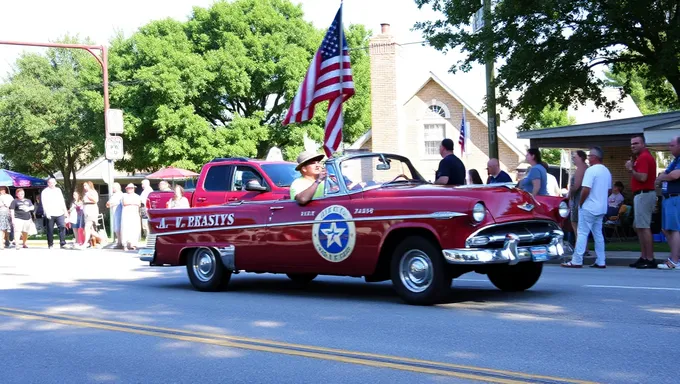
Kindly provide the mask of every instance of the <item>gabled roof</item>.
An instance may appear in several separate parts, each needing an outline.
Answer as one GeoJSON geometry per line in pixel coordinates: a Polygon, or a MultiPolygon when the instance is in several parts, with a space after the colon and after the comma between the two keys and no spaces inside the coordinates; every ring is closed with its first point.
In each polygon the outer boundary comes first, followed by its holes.
{"type": "MultiPolygon", "coordinates": [[[[76,179],[81,180],[103,180],[103,168],[109,167],[108,166],[105,156],[101,156],[76,172],[76,179]]],[[[149,173],[140,173],[130,174],[130,173],[114,169],[114,178],[129,179],[142,179],[149,173]]],[[[54,177],[58,180],[63,180],[63,176],[61,172],[57,172],[54,177]]]]}
{"type": "MultiPolygon", "coordinates": [[[[436,83],[449,94],[467,110],[471,112],[475,119],[480,122],[484,126],[488,128],[487,121],[480,117],[480,113],[476,110],[436,75],[430,70],[428,77],[422,85],[414,92],[411,95],[404,104],[405,105],[417,95],[430,81],[434,81],[436,83]]],[[[497,129],[498,138],[506,144],[513,151],[520,156],[524,156],[525,150],[520,148],[520,144],[515,141],[503,133],[501,129],[497,129]]]]}

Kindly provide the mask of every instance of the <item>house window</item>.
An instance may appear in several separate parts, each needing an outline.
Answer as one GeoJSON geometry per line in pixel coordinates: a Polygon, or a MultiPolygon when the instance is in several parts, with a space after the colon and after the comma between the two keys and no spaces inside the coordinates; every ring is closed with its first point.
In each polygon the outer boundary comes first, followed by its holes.
{"type": "Polygon", "coordinates": [[[430,105],[428,108],[428,113],[429,117],[435,117],[440,116],[438,117],[446,118],[446,111],[439,105],[430,105]]]}
{"type": "Polygon", "coordinates": [[[439,149],[441,142],[445,137],[445,124],[424,124],[424,132],[425,154],[429,156],[435,156],[439,155],[439,149]]]}

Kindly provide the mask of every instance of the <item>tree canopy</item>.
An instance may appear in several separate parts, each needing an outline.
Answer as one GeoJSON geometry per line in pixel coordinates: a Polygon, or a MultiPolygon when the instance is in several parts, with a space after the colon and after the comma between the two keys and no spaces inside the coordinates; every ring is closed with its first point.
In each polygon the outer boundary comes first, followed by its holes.
{"type": "MultiPolygon", "coordinates": [[[[572,125],[576,123],[576,118],[569,115],[567,111],[554,104],[545,107],[538,115],[538,119],[531,122],[530,129],[540,129],[549,128],[572,125]]],[[[541,149],[541,156],[543,160],[549,164],[560,164],[561,160],[561,149],[541,149]]]]}
{"type": "Polygon", "coordinates": [[[480,0],[414,0],[419,7],[427,5],[443,14],[442,19],[415,24],[434,48],[445,51],[459,47],[468,55],[453,66],[452,70],[470,70],[472,63],[484,63],[486,59],[499,59],[501,63],[496,81],[499,92],[498,103],[510,109],[513,117],[520,116],[526,121],[521,129],[528,129],[545,107],[556,103],[564,110],[570,105],[593,100],[595,104],[609,114],[616,108],[617,100],[607,100],[602,93],[607,81],[597,76],[595,69],[603,65],[613,65],[616,72],[626,72],[632,69],[645,81],[653,99],[662,100],[664,105],[680,108],[680,5],[677,1],[657,0],[624,1],[620,0],[587,1],[583,0],[494,0],[490,29],[474,33],[468,27],[472,16],[480,7],[480,0]],[[514,99],[510,94],[519,90],[520,98],[514,99]]]}
{"type": "MultiPolygon", "coordinates": [[[[625,93],[630,95],[640,110],[643,115],[659,113],[672,111],[674,109],[672,99],[669,101],[664,96],[672,93],[673,90],[669,83],[657,84],[649,83],[646,76],[641,76],[636,68],[615,68],[613,66],[605,72],[608,85],[621,88],[625,93]],[[658,86],[662,87],[662,89],[653,89],[658,86]]],[[[638,69],[644,71],[644,67],[638,69]]]]}
{"type": "MultiPolygon", "coordinates": [[[[233,2],[219,1],[207,9],[196,7],[186,23],[170,19],[150,22],[129,38],[118,37],[113,41],[110,61],[112,78],[118,85],[112,90],[112,106],[124,109],[126,150],[131,155],[122,162],[127,169],[151,169],[170,164],[196,170],[212,157],[241,156],[263,157],[272,146],[280,146],[287,158],[294,158],[302,147],[304,133],[319,143],[322,139],[326,108],[318,107],[315,119],[304,125],[280,126],[283,115],[293,98],[325,31],[318,30],[304,20],[301,8],[286,0],[238,0],[233,2]]],[[[351,142],[367,130],[370,122],[369,66],[367,53],[359,48],[351,53],[357,93],[346,105],[345,142],[351,142]]],[[[363,26],[350,26],[347,33],[348,44],[363,47],[370,34],[363,26]]]]}
{"type": "MultiPolygon", "coordinates": [[[[75,174],[78,169],[91,161],[103,151],[104,143],[103,103],[100,66],[88,52],[69,49],[49,49],[45,55],[24,54],[16,62],[14,72],[7,83],[0,85],[0,151],[4,156],[4,160],[15,170],[33,174],[53,176],[56,171],[60,171],[64,177],[67,196],[75,189],[75,174]]],[[[76,38],[66,38],[63,42],[80,43],[76,38]]]]}

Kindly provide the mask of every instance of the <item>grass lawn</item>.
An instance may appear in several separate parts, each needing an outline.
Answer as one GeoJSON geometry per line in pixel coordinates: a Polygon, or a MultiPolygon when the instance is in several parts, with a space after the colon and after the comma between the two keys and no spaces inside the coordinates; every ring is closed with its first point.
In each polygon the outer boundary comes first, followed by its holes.
{"type": "MultiPolygon", "coordinates": [[[[635,241],[622,241],[624,242],[613,241],[606,243],[606,251],[629,251],[640,252],[640,247],[639,243],[636,239],[635,241]]],[[[670,252],[670,249],[668,243],[657,243],[653,243],[655,253],[656,252],[670,252]]],[[[594,250],[594,243],[590,242],[588,245],[589,250],[594,250]]]]}

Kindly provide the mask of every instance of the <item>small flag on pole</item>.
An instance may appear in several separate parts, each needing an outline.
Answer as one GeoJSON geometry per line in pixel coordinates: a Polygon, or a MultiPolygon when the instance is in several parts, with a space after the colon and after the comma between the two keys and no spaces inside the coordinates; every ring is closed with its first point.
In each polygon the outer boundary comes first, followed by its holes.
{"type": "Polygon", "coordinates": [[[343,32],[342,21],[342,4],[313,59],[283,122],[283,125],[305,122],[313,118],[316,104],[323,101],[329,101],[328,112],[325,126],[324,145],[325,154],[329,157],[338,149],[342,140],[342,130],[344,123],[341,105],[355,93],[349,54],[346,40],[343,32]]]}
{"type": "Polygon", "coordinates": [[[466,120],[466,115],[465,108],[463,108],[463,115],[461,124],[460,129],[459,142],[458,142],[461,148],[461,156],[467,153],[467,141],[469,134],[467,127],[468,127],[466,120]]]}

